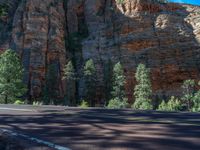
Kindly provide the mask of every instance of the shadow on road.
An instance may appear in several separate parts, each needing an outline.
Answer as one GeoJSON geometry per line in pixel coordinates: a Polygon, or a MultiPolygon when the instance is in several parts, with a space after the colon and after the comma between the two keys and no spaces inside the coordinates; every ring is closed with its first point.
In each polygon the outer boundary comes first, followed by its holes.
{"type": "Polygon", "coordinates": [[[62,112],[48,112],[46,109],[44,112],[28,114],[27,113],[13,114],[0,114],[0,126],[6,127],[16,131],[25,133],[42,139],[51,141],[57,144],[70,147],[74,150],[79,149],[85,150],[92,149],[138,149],[142,150],[164,149],[178,149],[182,150],[195,149],[200,149],[199,138],[200,140],[200,115],[192,113],[171,113],[149,112],[135,112],[128,110],[106,110],[100,109],[96,110],[94,109],[88,110],[69,109],[62,112]]]}

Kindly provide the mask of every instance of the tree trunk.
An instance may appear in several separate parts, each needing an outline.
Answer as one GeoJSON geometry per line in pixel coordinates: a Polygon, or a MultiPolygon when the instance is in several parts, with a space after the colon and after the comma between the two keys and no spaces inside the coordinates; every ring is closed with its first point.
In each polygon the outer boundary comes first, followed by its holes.
{"type": "Polygon", "coordinates": [[[6,94],[5,99],[5,104],[8,104],[8,96],[6,94]]]}

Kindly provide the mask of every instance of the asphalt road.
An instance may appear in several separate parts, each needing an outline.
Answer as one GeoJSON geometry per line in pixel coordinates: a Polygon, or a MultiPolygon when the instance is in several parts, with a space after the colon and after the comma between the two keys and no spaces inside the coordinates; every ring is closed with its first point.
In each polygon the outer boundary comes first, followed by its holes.
{"type": "Polygon", "coordinates": [[[47,141],[75,150],[200,150],[200,113],[178,113],[144,112],[138,112],[130,110],[117,110],[95,109],[83,109],[62,107],[48,106],[44,107],[28,106],[0,105],[0,129],[6,129],[41,139],[47,141]]]}

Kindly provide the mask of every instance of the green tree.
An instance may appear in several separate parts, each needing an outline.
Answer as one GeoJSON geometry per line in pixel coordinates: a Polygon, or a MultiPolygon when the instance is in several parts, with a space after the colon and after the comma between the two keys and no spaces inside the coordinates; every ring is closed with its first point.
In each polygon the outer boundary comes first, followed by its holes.
{"type": "Polygon", "coordinates": [[[187,110],[191,110],[192,104],[192,100],[194,96],[195,91],[194,90],[195,85],[195,81],[190,79],[186,80],[185,80],[182,86],[183,92],[183,98],[182,96],[183,104],[184,105],[187,107],[187,110]]]}
{"type": "Polygon", "coordinates": [[[120,99],[121,100],[123,100],[125,96],[125,88],[124,86],[126,82],[123,68],[120,62],[119,62],[116,64],[115,65],[113,69],[113,86],[112,91],[111,93],[113,98],[117,98],[116,97],[120,99]]]}
{"type": "Polygon", "coordinates": [[[90,59],[85,63],[84,70],[84,77],[86,89],[85,90],[85,98],[88,102],[90,106],[94,107],[95,103],[95,100],[94,102],[96,95],[96,69],[94,63],[92,59],[90,59]]]}
{"type": "Polygon", "coordinates": [[[23,95],[27,90],[25,86],[22,81],[23,77],[23,69],[20,60],[15,52],[9,49],[4,52],[4,53],[0,55],[0,96],[4,98],[4,103],[6,104],[12,102],[14,102],[16,97],[19,97],[23,95]]]}
{"type": "Polygon", "coordinates": [[[119,62],[116,64],[115,65],[113,69],[113,81],[111,94],[113,98],[109,101],[108,108],[126,108],[127,106],[127,98],[125,96],[125,86],[124,88],[126,81],[123,68],[120,62],[119,62]]]}
{"type": "Polygon", "coordinates": [[[152,103],[150,98],[152,94],[152,92],[150,78],[149,73],[150,75],[150,70],[146,68],[147,67],[143,64],[139,64],[137,68],[137,70],[135,76],[137,83],[134,90],[135,101],[133,105],[131,106],[135,109],[144,109],[142,110],[149,109],[153,109],[152,103]]]}
{"type": "Polygon", "coordinates": [[[64,75],[63,79],[65,79],[67,83],[66,85],[67,87],[66,86],[67,90],[66,88],[67,96],[66,94],[67,101],[65,101],[65,104],[66,106],[68,101],[70,104],[70,105],[74,105],[76,104],[75,99],[75,89],[76,75],[74,67],[72,63],[72,61],[69,61],[65,66],[64,71],[64,75]]]}

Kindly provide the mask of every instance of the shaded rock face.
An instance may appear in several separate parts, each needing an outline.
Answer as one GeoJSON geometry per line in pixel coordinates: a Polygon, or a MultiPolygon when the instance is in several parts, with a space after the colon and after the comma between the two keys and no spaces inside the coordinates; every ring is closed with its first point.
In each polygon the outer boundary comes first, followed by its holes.
{"type": "Polygon", "coordinates": [[[41,96],[41,93],[45,84],[45,79],[49,68],[52,64],[55,66],[56,82],[55,89],[58,93],[59,96],[63,97],[64,93],[63,88],[63,84],[61,80],[62,72],[66,60],[65,35],[65,12],[63,8],[63,1],[51,0],[46,1],[36,0],[25,0],[20,2],[14,14],[12,25],[12,37],[8,46],[18,52],[22,60],[23,65],[25,69],[24,82],[28,85],[29,91],[31,98],[37,98],[41,96]]]}
{"type": "Polygon", "coordinates": [[[53,0],[44,1],[38,0],[27,0],[19,5],[17,12],[15,14],[15,19],[13,23],[13,33],[11,46],[19,53],[23,61],[24,66],[26,71],[25,74],[25,81],[28,85],[30,90],[30,95],[34,97],[39,97],[41,93],[43,85],[45,84],[45,79],[48,69],[51,64],[54,64],[56,67],[55,71],[58,78],[56,82],[58,83],[56,88],[59,92],[59,96],[63,96],[63,90],[61,81],[62,71],[66,58],[66,54],[64,38],[65,24],[65,13],[63,8],[63,4],[61,1],[53,0]]]}
{"type": "MultiPolygon", "coordinates": [[[[63,72],[63,68],[67,60],[71,59],[74,61],[77,72],[81,75],[81,68],[86,60],[92,58],[96,65],[98,72],[97,102],[104,98],[104,68],[107,67],[109,61],[115,63],[119,61],[124,65],[124,69],[127,79],[126,90],[127,88],[127,96],[132,99],[133,88],[136,83],[134,78],[134,74],[139,63],[144,63],[151,69],[151,73],[153,89],[155,96],[162,97],[173,95],[178,95],[182,92],[180,87],[183,81],[190,78],[199,80],[200,60],[200,7],[187,5],[171,4],[162,4],[149,0],[126,0],[122,3],[118,3],[114,0],[47,0],[25,0],[19,1],[15,0],[9,1],[15,4],[10,9],[11,11],[8,20],[13,23],[10,31],[0,30],[10,34],[6,41],[2,43],[0,47],[3,48],[7,46],[17,51],[21,57],[25,70],[24,81],[28,86],[31,97],[35,98],[40,97],[43,88],[46,82],[45,80],[48,68],[53,63],[56,67],[56,75],[57,75],[55,88],[61,98],[66,93],[65,88],[67,85],[61,79],[63,72]]],[[[76,85],[79,97],[83,97],[83,92],[84,86],[82,78],[76,85]]]]}

